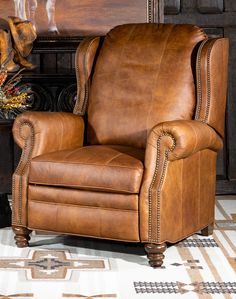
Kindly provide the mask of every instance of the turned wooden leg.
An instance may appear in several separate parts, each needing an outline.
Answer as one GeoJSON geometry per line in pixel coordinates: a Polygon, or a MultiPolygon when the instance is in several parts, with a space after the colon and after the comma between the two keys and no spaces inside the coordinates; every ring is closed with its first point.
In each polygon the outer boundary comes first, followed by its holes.
{"type": "Polygon", "coordinates": [[[29,245],[30,236],[28,235],[32,232],[31,231],[24,227],[16,226],[12,226],[13,232],[14,230],[15,235],[14,239],[15,239],[17,247],[21,248],[26,247],[30,246],[29,245]]]}
{"type": "Polygon", "coordinates": [[[163,254],[166,249],[166,243],[161,243],[163,244],[145,244],[145,250],[147,253],[147,258],[148,256],[150,266],[154,268],[160,267],[163,264],[164,254],[163,254]]]}
{"type": "Polygon", "coordinates": [[[213,223],[209,225],[208,226],[201,230],[201,234],[204,236],[209,236],[213,234],[214,223],[213,223]]]}

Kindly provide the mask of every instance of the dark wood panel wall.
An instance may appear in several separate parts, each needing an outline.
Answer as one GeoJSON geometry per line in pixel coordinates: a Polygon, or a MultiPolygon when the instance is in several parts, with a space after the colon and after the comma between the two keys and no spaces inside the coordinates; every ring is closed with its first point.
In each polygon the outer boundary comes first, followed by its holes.
{"type": "MultiPolygon", "coordinates": [[[[74,106],[77,89],[76,83],[74,61],[75,51],[81,40],[81,38],[77,38],[54,40],[44,39],[39,39],[35,42],[33,50],[29,58],[30,61],[36,65],[36,69],[32,72],[27,72],[23,73],[23,77],[20,85],[29,85],[34,95],[34,97],[29,110],[42,111],[66,111],[71,112],[74,106]]],[[[11,193],[12,184],[11,183],[11,176],[19,161],[21,152],[18,146],[14,144],[11,131],[13,121],[8,121],[0,120],[0,132],[1,144],[5,146],[0,151],[0,202],[2,199],[2,194],[11,193]]]]}
{"type": "MultiPolygon", "coordinates": [[[[234,140],[236,125],[236,58],[236,0],[164,0],[160,0],[157,7],[158,13],[158,19],[170,23],[194,23],[204,28],[210,37],[229,37],[230,41],[229,82],[227,111],[225,141],[225,145],[219,156],[217,168],[217,193],[224,194],[236,193],[236,143],[234,140]]],[[[23,84],[29,84],[35,94],[34,101],[32,105],[32,110],[51,111],[72,111],[74,105],[76,93],[76,84],[74,64],[74,57],[76,48],[82,40],[79,38],[68,38],[63,40],[53,41],[49,39],[39,39],[35,44],[30,60],[38,66],[35,72],[25,74],[23,84]]]]}
{"type": "Polygon", "coordinates": [[[35,42],[33,50],[29,60],[37,66],[35,71],[31,73],[27,73],[24,77],[22,84],[29,84],[34,94],[34,101],[32,105],[32,110],[51,111],[72,111],[75,102],[76,90],[75,70],[74,61],[75,51],[81,40],[80,38],[69,39],[63,39],[51,41],[48,39],[40,39],[35,42]]]}

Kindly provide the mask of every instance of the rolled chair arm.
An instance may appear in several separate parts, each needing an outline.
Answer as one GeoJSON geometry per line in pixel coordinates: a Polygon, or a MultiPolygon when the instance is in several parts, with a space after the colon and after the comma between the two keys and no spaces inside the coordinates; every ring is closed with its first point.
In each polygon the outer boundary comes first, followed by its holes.
{"type": "Polygon", "coordinates": [[[67,149],[70,149],[82,146],[83,144],[84,126],[84,122],[82,117],[70,113],[60,112],[26,112],[19,115],[16,119],[13,126],[13,135],[16,142],[22,149],[22,153],[21,158],[13,176],[12,197],[13,202],[14,202],[12,214],[12,225],[17,227],[22,226],[26,227],[27,223],[28,179],[30,162],[33,157],[46,153],[67,149]]]}
{"type": "MultiPolygon", "coordinates": [[[[175,242],[181,239],[181,229],[176,233],[175,237],[167,237],[169,227],[164,224],[160,230],[161,222],[166,217],[174,218],[175,212],[172,208],[166,212],[165,207],[174,207],[176,203],[176,196],[173,196],[173,186],[182,185],[182,175],[180,170],[178,160],[182,160],[183,165],[191,165],[188,162],[192,155],[205,151],[210,150],[208,152],[217,151],[222,147],[223,143],[221,137],[208,125],[202,122],[195,120],[177,120],[175,121],[164,122],[154,126],[148,137],[145,155],[145,167],[140,195],[140,216],[141,238],[142,242],[147,242],[157,244],[168,241],[175,242]],[[166,204],[162,211],[162,199],[164,198],[166,204]],[[162,189],[168,190],[168,186],[172,186],[170,192],[162,189]]],[[[214,169],[211,169],[211,177],[214,176],[214,169]]],[[[195,170],[189,169],[190,175],[195,170]]],[[[202,152],[202,157],[207,157],[202,152]]],[[[215,156],[208,153],[209,157],[215,156]]]]}
{"type": "Polygon", "coordinates": [[[210,149],[214,151],[217,151],[222,148],[223,144],[222,138],[208,125],[202,122],[194,120],[177,120],[175,121],[164,122],[154,127],[150,133],[147,142],[147,150],[153,148],[157,149],[159,144],[162,143],[162,148],[166,148],[165,153],[169,161],[172,161],[185,158],[199,151],[206,149],[210,149]]]}
{"type": "Polygon", "coordinates": [[[31,158],[38,155],[55,151],[79,147],[83,145],[84,127],[84,122],[82,117],[70,113],[62,112],[27,112],[19,115],[16,119],[13,126],[13,133],[14,139],[19,146],[23,149],[27,147],[31,147],[31,158]]]}

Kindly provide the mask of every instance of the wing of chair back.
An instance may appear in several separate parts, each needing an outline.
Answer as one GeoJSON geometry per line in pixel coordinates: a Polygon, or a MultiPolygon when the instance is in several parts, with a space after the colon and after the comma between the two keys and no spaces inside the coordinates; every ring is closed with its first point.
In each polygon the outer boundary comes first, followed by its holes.
{"type": "Polygon", "coordinates": [[[208,39],[203,31],[192,25],[139,24],[119,26],[110,32],[104,40],[98,37],[90,37],[81,43],[76,54],[76,64],[78,91],[74,113],[27,112],[20,115],[15,121],[13,131],[15,140],[22,149],[22,157],[13,177],[13,217],[12,222],[17,246],[22,247],[28,246],[29,234],[32,229],[38,229],[64,233],[144,243],[151,266],[157,267],[162,264],[167,242],[173,243],[181,240],[200,230],[205,234],[211,234],[214,221],[214,207],[217,151],[222,148],[224,132],[224,119],[227,85],[228,40],[223,38],[215,39],[208,39]],[[70,173],[61,166],[53,171],[50,161],[67,164],[69,168],[76,164],[79,170],[72,168],[76,183],[69,182],[70,173]],[[84,133],[84,121],[81,115],[88,114],[88,132],[84,133]],[[132,51],[126,45],[133,43],[141,46],[132,51]],[[176,56],[180,54],[182,58],[176,64],[176,56]],[[54,215],[61,215],[61,223],[54,215]],[[161,53],[166,57],[154,58],[161,53]],[[141,80],[137,80],[137,73],[141,74],[141,80]],[[155,106],[154,97],[160,102],[155,106]],[[152,70],[158,67],[158,75],[152,70]],[[64,182],[72,184],[68,189],[64,182]],[[83,143],[86,134],[87,145],[83,143]],[[144,104],[151,99],[150,105],[144,104]],[[173,71],[175,78],[170,78],[173,71]],[[119,59],[122,54],[122,65],[119,59]],[[51,221],[44,221],[50,217],[51,221]],[[53,172],[59,173],[56,177],[53,172]]]}

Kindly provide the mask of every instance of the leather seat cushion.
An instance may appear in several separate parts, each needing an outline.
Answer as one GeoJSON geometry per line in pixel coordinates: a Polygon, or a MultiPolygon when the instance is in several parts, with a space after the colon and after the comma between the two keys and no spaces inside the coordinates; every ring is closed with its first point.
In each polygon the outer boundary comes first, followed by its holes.
{"type": "Polygon", "coordinates": [[[95,145],[75,149],[59,151],[38,156],[32,159],[30,167],[29,179],[29,183],[34,184],[53,186],[57,186],[89,190],[108,191],[122,193],[139,193],[143,172],[144,150],[125,146],[117,146],[95,145]]]}

